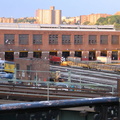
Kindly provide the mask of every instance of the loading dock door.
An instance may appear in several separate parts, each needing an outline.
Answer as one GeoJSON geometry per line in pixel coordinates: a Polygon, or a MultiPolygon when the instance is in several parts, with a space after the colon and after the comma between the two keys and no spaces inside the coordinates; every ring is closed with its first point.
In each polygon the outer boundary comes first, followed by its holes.
{"type": "Polygon", "coordinates": [[[118,60],[118,51],[112,51],[112,60],[118,60]]]}
{"type": "Polygon", "coordinates": [[[14,52],[12,51],[8,51],[6,52],[5,53],[5,60],[10,61],[14,61],[14,52]]]}
{"type": "Polygon", "coordinates": [[[41,58],[42,54],[42,52],[40,51],[34,51],[33,53],[33,57],[36,58],[41,58]]]}
{"type": "Polygon", "coordinates": [[[75,51],[75,55],[73,56],[78,57],[82,58],[82,51],[75,51]]]}
{"type": "Polygon", "coordinates": [[[51,56],[57,56],[57,51],[50,51],[49,54],[51,56]]]}
{"type": "Polygon", "coordinates": [[[101,51],[101,56],[107,56],[107,51],[105,50],[106,51],[101,51]]]}
{"type": "Polygon", "coordinates": [[[89,60],[96,60],[96,58],[95,51],[89,51],[89,60]]]}
{"type": "Polygon", "coordinates": [[[70,57],[70,52],[68,51],[63,51],[62,53],[62,57],[67,58],[69,55],[70,57]]]}

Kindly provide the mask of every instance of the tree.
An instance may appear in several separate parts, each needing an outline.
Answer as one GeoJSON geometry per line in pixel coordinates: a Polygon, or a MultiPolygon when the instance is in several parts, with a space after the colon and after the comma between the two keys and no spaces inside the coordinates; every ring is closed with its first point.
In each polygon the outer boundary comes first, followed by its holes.
{"type": "Polygon", "coordinates": [[[83,25],[87,25],[91,23],[88,21],[87,21],[83,23],[83,25]]]}

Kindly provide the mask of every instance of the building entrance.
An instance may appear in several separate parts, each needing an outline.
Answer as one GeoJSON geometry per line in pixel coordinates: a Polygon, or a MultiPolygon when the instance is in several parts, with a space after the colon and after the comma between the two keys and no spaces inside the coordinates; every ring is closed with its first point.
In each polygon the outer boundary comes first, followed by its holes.
{"type": "Polygon", "coordinates": [[[89,51],[89,60],[96,60],[96,58],[95,51],[89,51]]]}

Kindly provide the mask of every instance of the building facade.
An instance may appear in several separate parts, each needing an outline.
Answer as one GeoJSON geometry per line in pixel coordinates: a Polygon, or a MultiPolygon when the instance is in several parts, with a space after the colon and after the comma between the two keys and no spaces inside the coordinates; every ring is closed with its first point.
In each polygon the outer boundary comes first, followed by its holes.
{"type": "Polygon", "coordinates": [[[61,24],[61,10],[55,10],[55,8],[56,7],[52,6],[51,5],[50,10],[48,10],[40,9],[36,10],[36,14],[37,22],[40,24],[61,24]]]}
{"type": "Polygon", "coordinates": [[[81,25],[85,23],[86,22],[90,22],[90,24],[95,24],[100,17],[107,17],[112,15],[106,14],[91,14],[89,15],[81,15],[80,17],[80,21],[81,25]]]}
{"type": "Polygon", "coordinates": [[[80,24],[80,16],[76,16],[78,17],[62,17],[62,24],[72,24],[70,25],[75,24],[80,24]]]}
{"type": "Polygon", "coordinates": [[[50,25],[30,24],[17,24],[13,23],[15,24],[0,24],[0,58],[3,59],[13,61],[17,58],[39,58],[43,60],[48,60],[50,55],[54,55],[67,58],[68,56],[72,56],[79,57],[83,60],[96,60],[97,55],[98,56],[104,56],[111,57],[112,60],[119,60],[120,58],[120,31],[116,31],[112,25],[106,26],[105,25],[101,26],[94,25],[89,26],[83,25],[50,25]]]}
{"type": "Polygon", "coordinates": [[[10,18],[0,17],[0,23],[14,23],[14,18],[10,18]]]}

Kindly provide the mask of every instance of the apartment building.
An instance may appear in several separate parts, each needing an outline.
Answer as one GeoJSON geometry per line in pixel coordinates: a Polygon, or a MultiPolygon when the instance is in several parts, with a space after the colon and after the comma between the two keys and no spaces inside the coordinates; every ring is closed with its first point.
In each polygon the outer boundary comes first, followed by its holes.
{"type": "Polygon", "coordinates": [[[14,18],[10,18],[0,17],[0,23],[14,23],[14,18]]]}
{"type": "Polygon", "coordinates": [[[37,22],[40,24],[61,24],[61,10],[55,10],[55,7],[53,6],[51,6],[49,10],[41,9],[36,10],[36,14],[37,22]]]}
{"type": "Polygon", "coordinates": [[[80,23],[81,25],[85,23],[86,22],[90,22],[90,24],[95,24],[100,17],[107,17],[112,15],[109,14],[92,14],[88,15],[81,15],[80,18],[80,23]]]}

